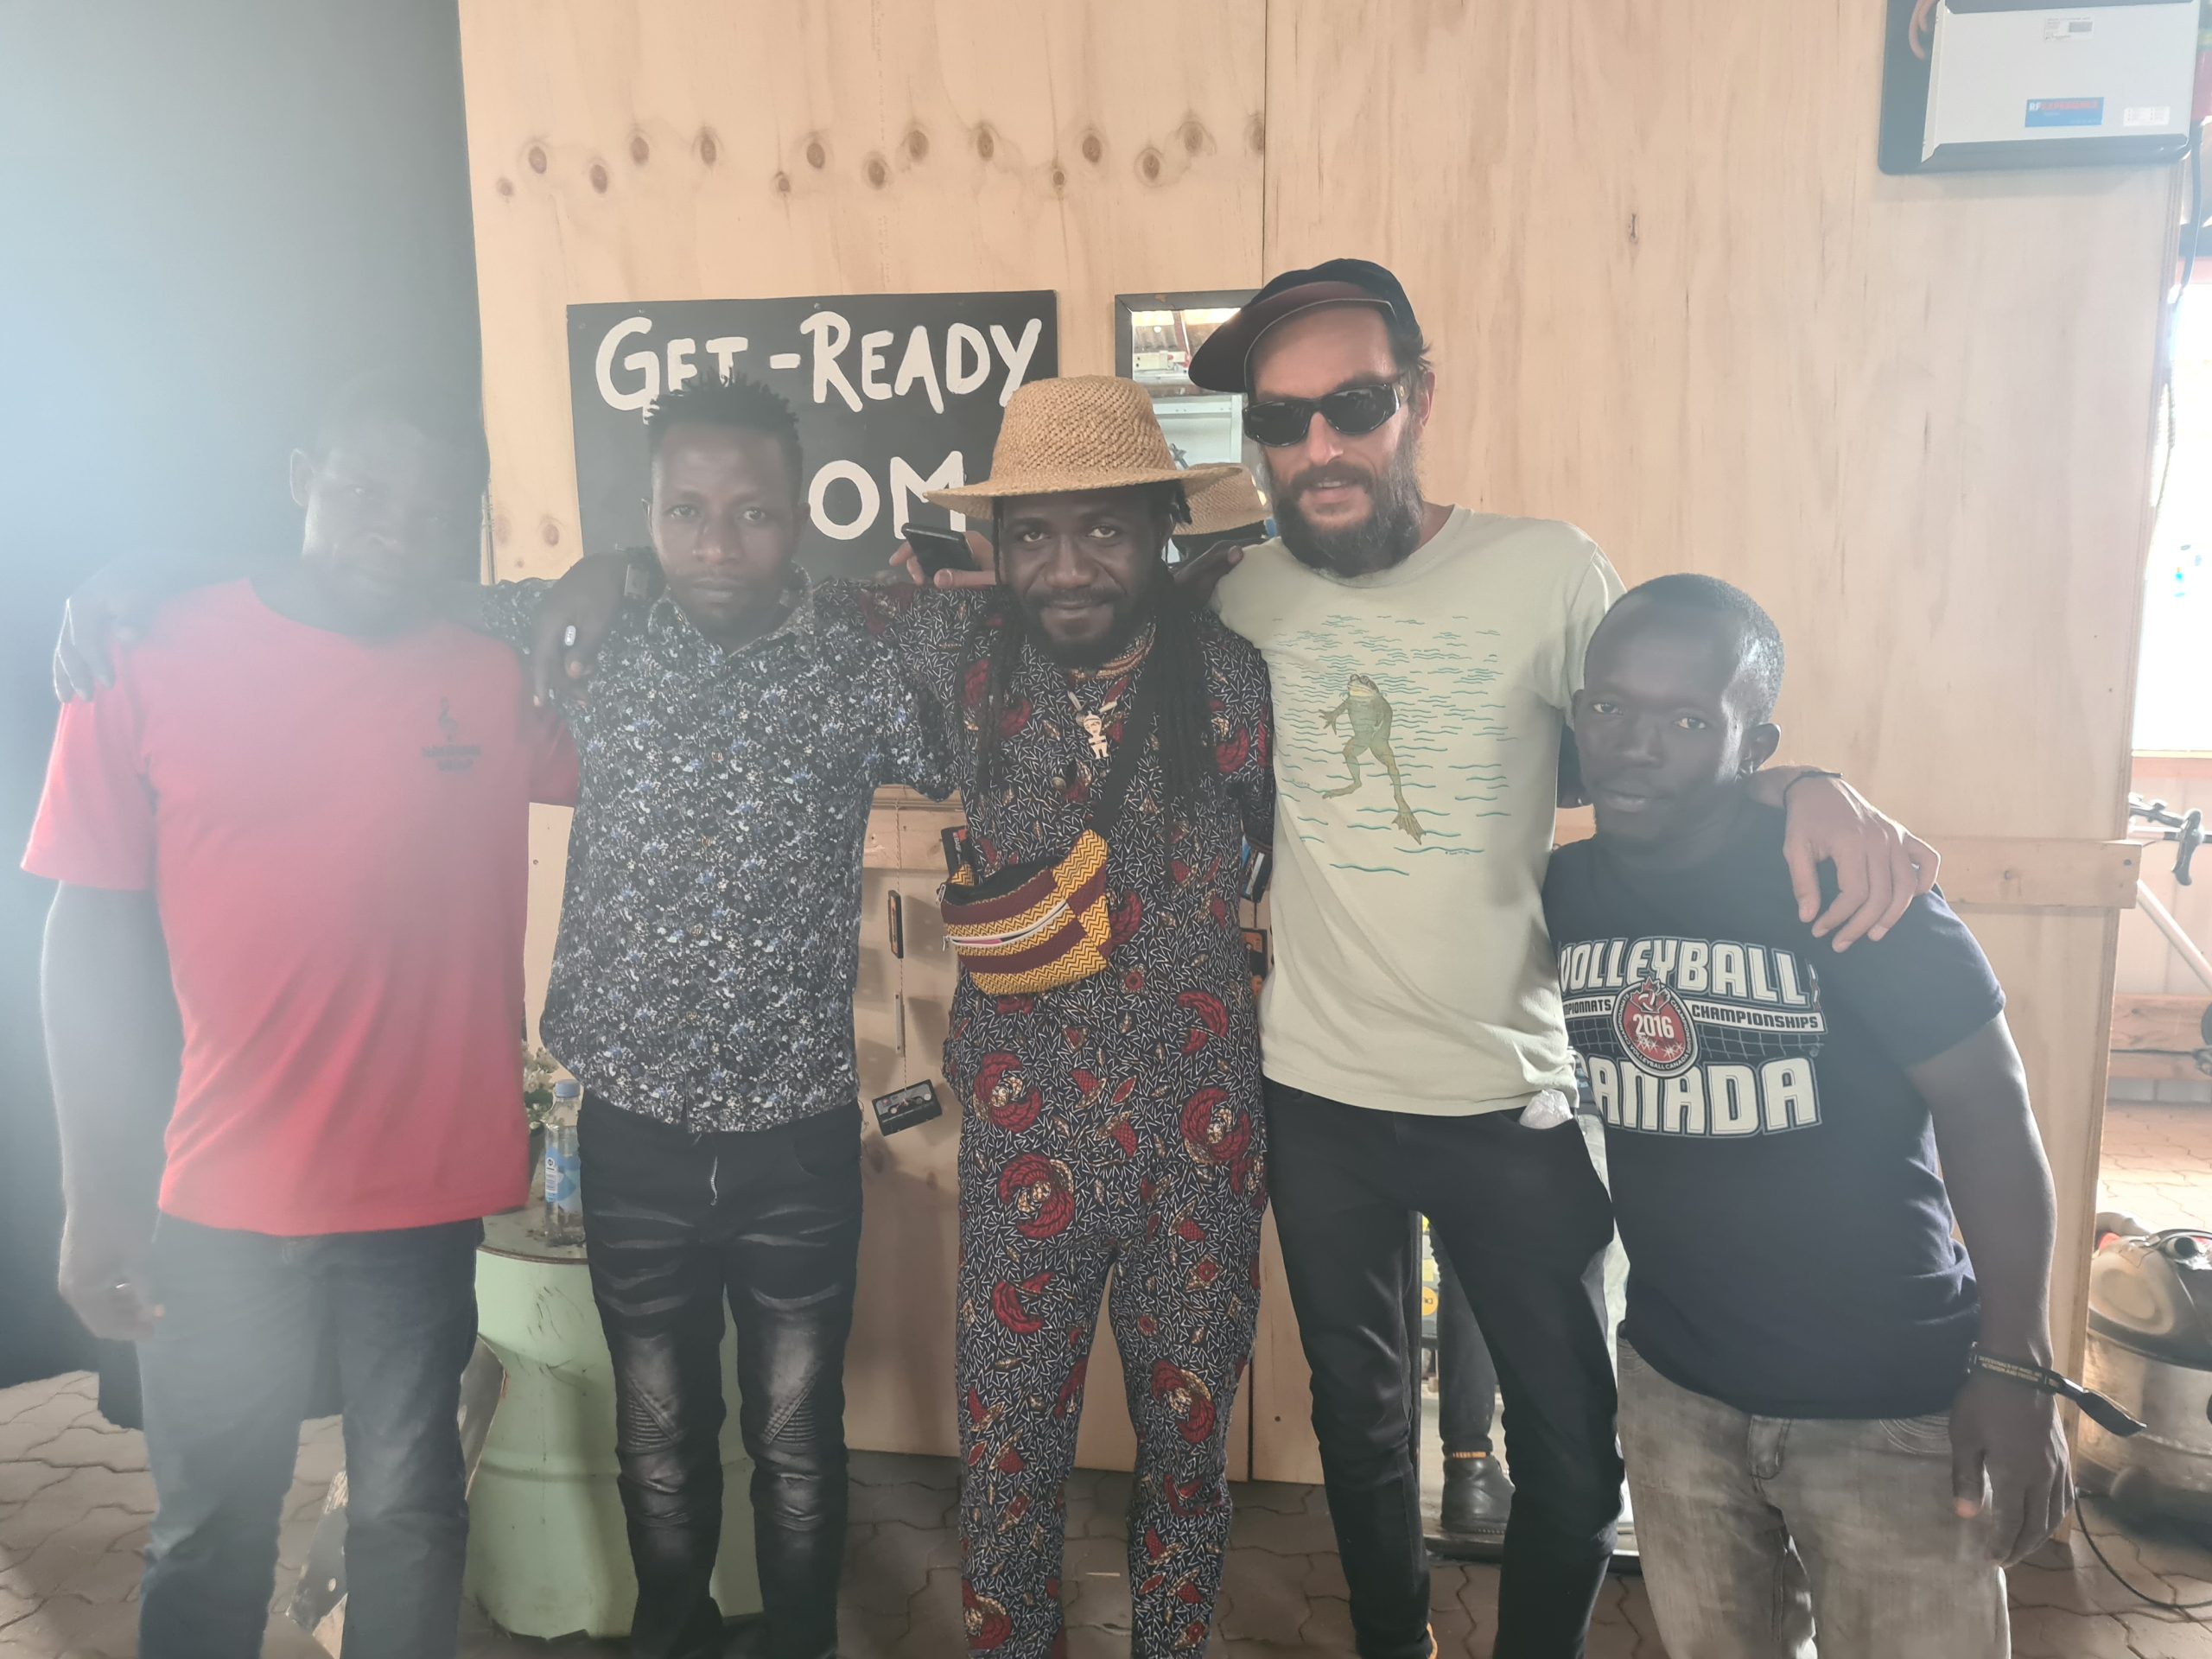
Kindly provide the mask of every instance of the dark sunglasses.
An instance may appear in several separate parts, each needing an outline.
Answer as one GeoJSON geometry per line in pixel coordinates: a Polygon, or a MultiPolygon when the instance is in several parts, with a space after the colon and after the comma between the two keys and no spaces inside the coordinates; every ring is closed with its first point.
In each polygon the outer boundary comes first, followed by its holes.
{"type": "Polygon", "coordinates": [[[1243,432],[1254,442],[1268,448],[1287,447],[1304,442],[1317,412],[1339,435],[1361,436],[1376,431],[1395,415],[1402,403],[1401,383],[1395,382],[1347,386],[1315,399],[1287,398],[1247,403],[1242,416],[1243,432]]]}

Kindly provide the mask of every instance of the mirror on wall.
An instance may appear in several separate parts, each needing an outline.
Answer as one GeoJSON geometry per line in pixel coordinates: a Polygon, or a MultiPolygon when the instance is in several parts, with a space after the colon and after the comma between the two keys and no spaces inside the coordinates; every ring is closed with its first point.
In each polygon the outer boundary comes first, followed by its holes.
{"type": "MultiPolygon", "coordinates": [[[[1263,511],[1268,505],[1267,476],[1257,448],[1243,436],[1241,423],[1243,398],[1238,394],[1205,391],[1192,385],[1187,374],[1192,356],[1208,337],[1251,297],[1255,289],[1217,289],[1118,296],[1116,302],[1116,372],[1146,387],[1179,464],[1189,466],[1231,461],[1243,463],[1255,484],[1263,511]]],[[[1192,533],[1176,537],[1177,551],[1187,558],[1219,542],[1254,543],[1274,533],[1271,516],[1245,525],[1195,525],[1192,533]]]]}

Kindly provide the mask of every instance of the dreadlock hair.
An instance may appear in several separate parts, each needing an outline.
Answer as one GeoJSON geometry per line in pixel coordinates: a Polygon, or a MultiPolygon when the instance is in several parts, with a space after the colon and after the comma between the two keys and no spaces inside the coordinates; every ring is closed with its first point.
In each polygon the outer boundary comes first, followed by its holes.
{"type": "MultiPolygon", "coordinates": [[[[1156,569],[1145,618],[1154,628],[1154,640],[1143,669],[1155,702],[1155,735],[1171,812],[1186,824],[1194,820],[1205,779],[1215,769],[1209,686],[1194,607],[1163,563],[1156,569]]],[[[1020,604],[1005,585],[1002,552],[999,553],[1000,597],[982,613],[969,636],[969,660],[983,650],[987,669],[979,721],[977,783],[987,792],[999,779],[1003,719],[1026,636],[1026,618],[1020,604]]],[[[1191,522],[1186,492],[1179,482],[1144,486],[1154,513],[1173,527],[1191,522]]],[[[994,545],[1004,547],[1004,502],[994,503],[994,545]]]]}
{"type": "Polygon", "coordinates": [[[734,372],[717,377],[701,375],[655,398],[644,413],[649,461],[657,460],[668,431],[678,424],[704,425],[759,432],[776,440],[785,453],[795,494],[804,489],[799,436],[795,414],[790,404],[767,385],[734,372]]]}

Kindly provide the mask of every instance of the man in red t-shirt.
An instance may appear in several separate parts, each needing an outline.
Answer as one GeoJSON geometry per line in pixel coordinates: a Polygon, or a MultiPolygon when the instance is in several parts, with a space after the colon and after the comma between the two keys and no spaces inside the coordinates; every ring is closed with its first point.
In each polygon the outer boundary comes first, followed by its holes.
{"type": "Polygon", "coordinates": [[[349,1479],[348,1659],[440,1659],[454,1652],[466,1530],[457,1387],[474,1339],[474,1258],[482,1217],[524,1201],[527,1157],[518,1089],[528,804],[573,799],[576,762],[558,723],[533,710],[514,654],[435,615],[428,582],[466,563],[480,516],[482,441],[473,416],[446,420],[405,388],[364,383],[340,398],[313,453],[292,457],[291,487],[306,516],[302,558],[257,579],[195,591],[165,608],[95,700],[66,707],[24,868],[60,882],[48,930],[42,983],[67,1198],[60,1288],[94,1335],[139,1341],[148,1450],[158,1497],[142,1593],[141,1654],[148,1659],[231,1659],[258,1651],[273,1584],[280,1514],[319,1351],[336,1357],[349,1479]],[[156,1212],[149,1154],[166,1120],[167,1160],[156,1212]]]}

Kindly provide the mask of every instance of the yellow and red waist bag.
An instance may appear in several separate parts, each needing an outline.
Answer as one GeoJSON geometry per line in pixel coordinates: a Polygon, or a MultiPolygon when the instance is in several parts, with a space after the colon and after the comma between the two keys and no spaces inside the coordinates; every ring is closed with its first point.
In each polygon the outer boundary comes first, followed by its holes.
{"type": "Polygon", "coordinates": [[[1104,971],[1112,946],[1106,874],[1111,833],[1152,735],[1155,712],[1146,675],[1141,676],[1121,743],[1109,763],[1090,819],[1071,849],[1057,859],[1017,862],[984,876],[976,871],[967,843],[939,897],[944,927],[958,961],[980,991],[999,996],[1029,995],[1071,984],[1104,971]]]}

